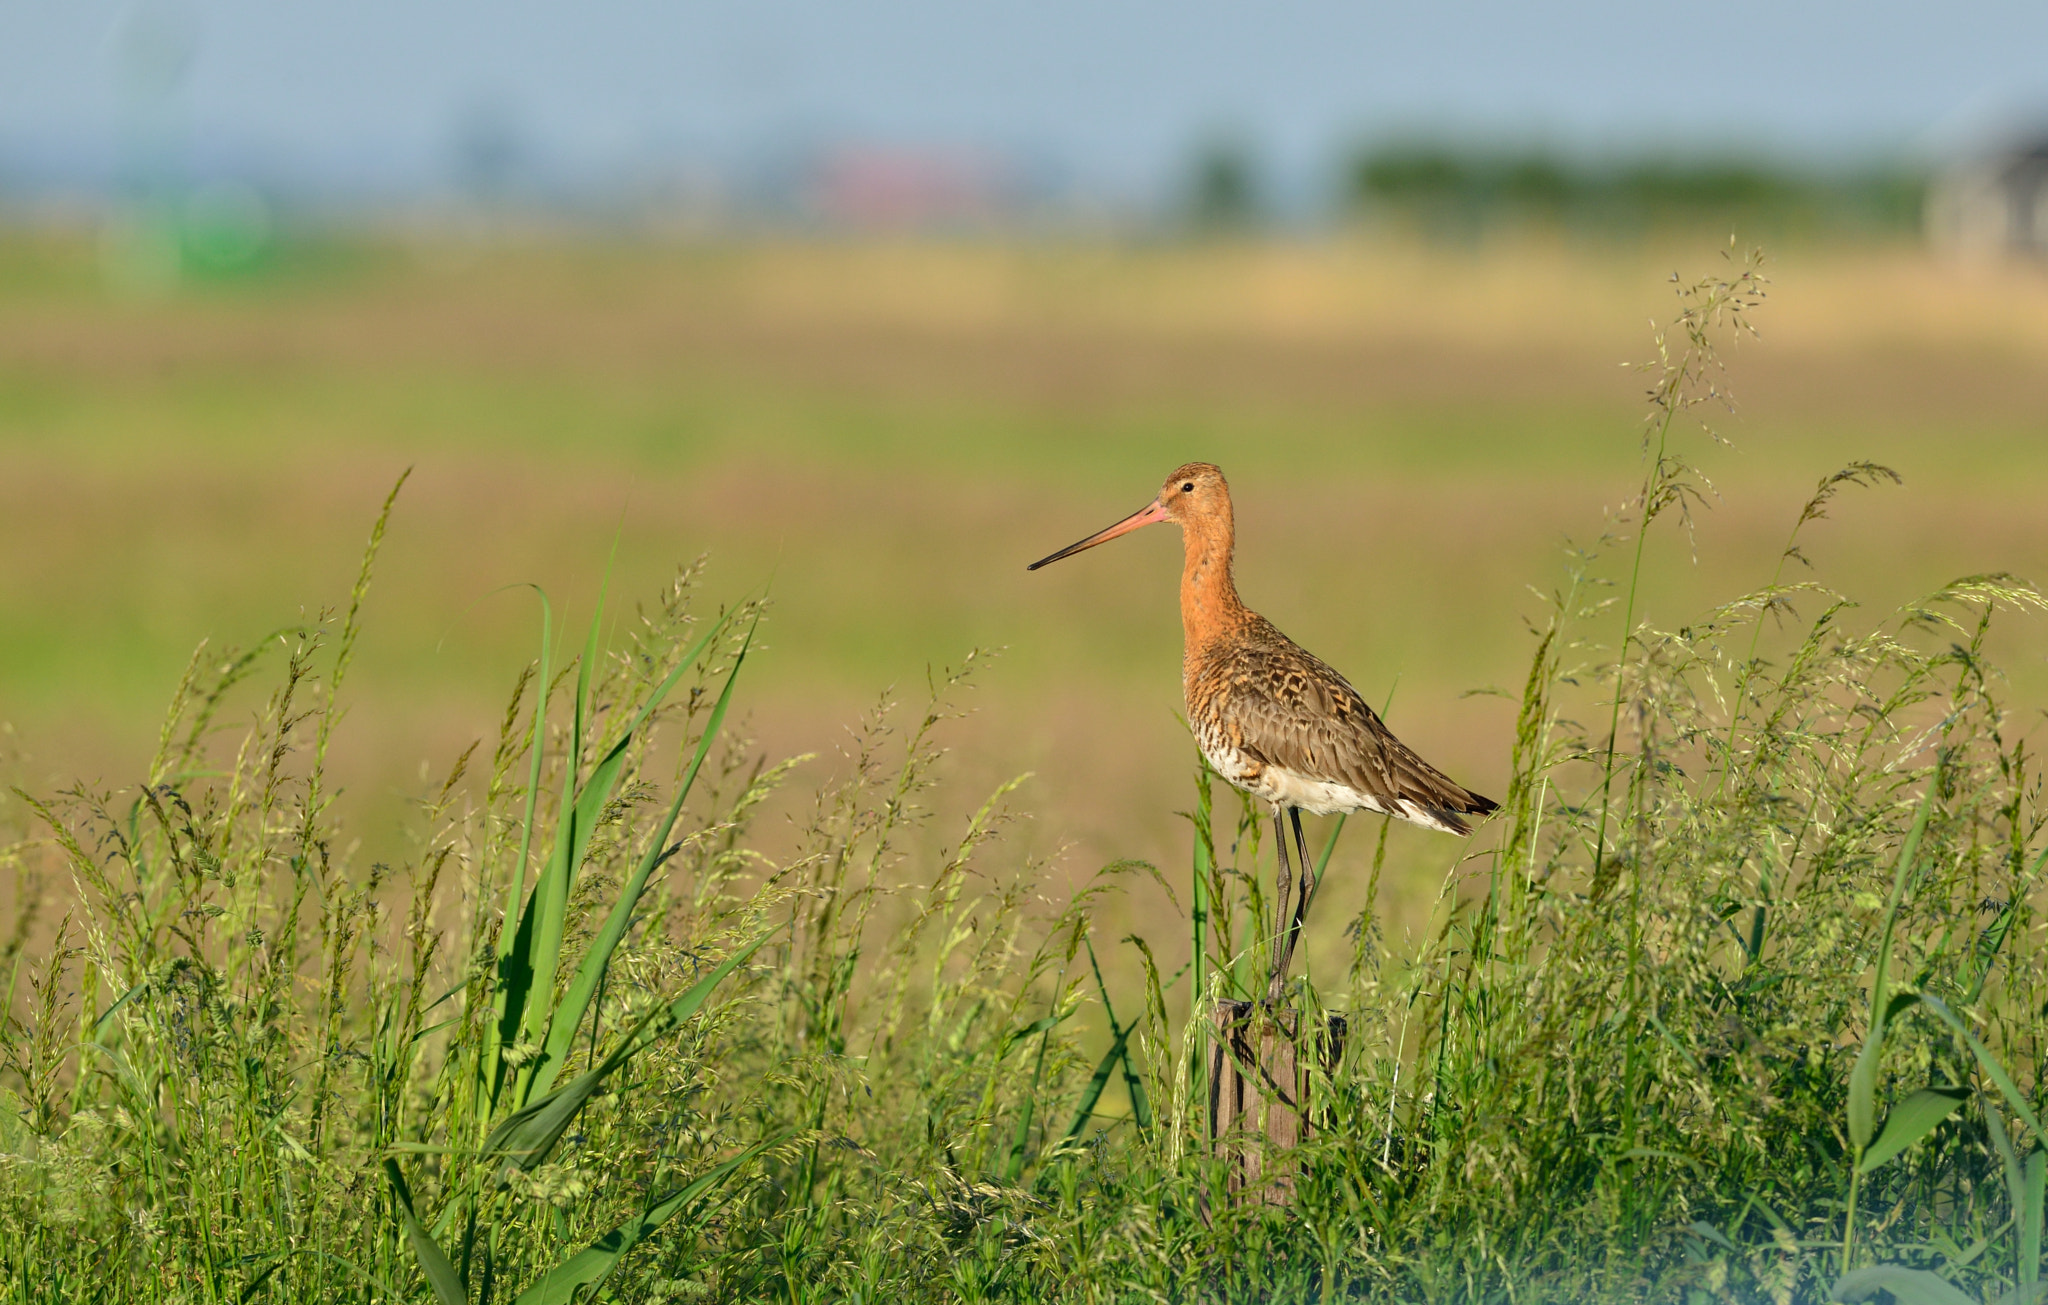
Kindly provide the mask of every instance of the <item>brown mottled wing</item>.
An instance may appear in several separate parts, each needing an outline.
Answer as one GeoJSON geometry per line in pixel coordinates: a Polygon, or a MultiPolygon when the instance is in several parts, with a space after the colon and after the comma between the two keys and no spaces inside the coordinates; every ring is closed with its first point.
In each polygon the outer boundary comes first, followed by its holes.
{"type": "Polygon", "coordinates": [[[1220,717],[1229,720],[1244,752],[1252,759],[1316,779],[1340,782],[1375,800],[1386,813],[1416,820],[1411,807],[1456,833],[1470,832],[1462,815],[1485,815],[1498,805],[1458,785],[1402,744],[1342,676],[1260,618],[1255,618],[1252,636],[1233,648],[1228,667],[1218,666],[1209,678],[1220,717]]]}

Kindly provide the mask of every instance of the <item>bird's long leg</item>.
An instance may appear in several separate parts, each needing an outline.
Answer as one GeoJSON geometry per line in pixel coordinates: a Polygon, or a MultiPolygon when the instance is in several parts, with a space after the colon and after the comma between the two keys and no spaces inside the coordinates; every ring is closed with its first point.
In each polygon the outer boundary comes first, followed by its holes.
{"type": "MultiPolygon", "coordinates": [[[[1318,886],[1313,861],[1307,848],[1298,808],[1288,808],[1295,846],[1301,868],[1298,895],[1293,905],[1284,943],[1276,944],[1277,973],[1282,982],[1291,966],[1291,959],[1311,901],[1318,886]]],[[[1286,833],[1281,829],[1279,836],[1284,848],[1286,833]]],[[[1283,887],[1281,907],[1286,910],[1285,891],[1283,887]]]]}
{"type": "Polygon", "coordinates": [[[1301,883],[1298,908],[1295,917],[1295,925],[1297,933],[1305,922],[1305,916],[1319,887],[1315,864],[1307,848],[1299,808],[1290,808],[1290,816],[1295,843],[1301,867],[1301,883]]]}
{"type": "Polygon", "coordinates": [[[1278,862],[1276,893],[1274,907],[1273,967],[1269,984],[1269,1000],[1277,1003],[1283,988],[1290,959],[1289,901],[1292,883],[1285,818],[1281,810],[1276,808],[1274,816],[1275,846],[1278,862]]]}

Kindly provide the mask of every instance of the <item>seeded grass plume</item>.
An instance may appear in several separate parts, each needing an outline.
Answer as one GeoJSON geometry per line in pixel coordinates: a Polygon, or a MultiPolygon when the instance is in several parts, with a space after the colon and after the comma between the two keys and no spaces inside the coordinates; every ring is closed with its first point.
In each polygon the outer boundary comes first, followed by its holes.
{"type": "Polygon", "coordinates": [[[1844,494],[1891,478],[1867,463],[1822,478],[1768,583],[1667,630],[1642,623],[1645,532],[1712,499],[1684,443],[1721,393],[1721,348],[1759,301],[1761,268],[1732,255],[1721,274],[1688,284],[1658,348],[1642,486],[1550,591],[1518,702],[1512,780],[1492,841],[1452,852],[1429,931],[1396,940],[1380,924],[1385,826],[1330,839],[1323,860],[1369,882],[1345,969],[1299,980],[1294,999],[1350,1018],[1343,1060],[1315,1076],[1316,1129],[1298,1153],[1291,1206],[1231,1202],[1205,1136],[1202,1033],[1213,1001],[1257,995],[1268,928],[1259,815],[1196,768],[1189,812],[1192,879],[1121,861],[1069,896],[1006,850],[1007,783],[956,830],[930,827],[935,768],[982,658],[973,655],[906,706],[886,697],[848,737],[844,778],[808,796],[797,853],[769,862],[752,823],[794,763],[764,759],[729,727],[761,607],[751,598],[708,612],[694,566],[608,638],[601,613],[570,655],[543,600],[541,652],[513,686],[495,743],[463,753],[415,804],[409,856],[364,866],[324,777],[387,507],[347,605],[243,652],[195,654],[139,784],[19,797],[9,870],[71,883],[52,947],[32,949],[26,912],[10,935],[0,1126],[0,1268],[13,1301],[363,1301],[1604,1300],[2040,1300],[2044,1001],[2042,796],[2026,729],[1983,651],[1994,620],[2038,615],[2041,596],[2012,576],[1974,575],[1874,618],[1801,572],[1801,540],[1844,494]],[[1104,900],[1137,875],[1157,877],[1193,917],[1122,938],[1095,927],[1104,900]],[[1190,964],[1162,963],[1168,937],[1194,940],[1190,964]]]}

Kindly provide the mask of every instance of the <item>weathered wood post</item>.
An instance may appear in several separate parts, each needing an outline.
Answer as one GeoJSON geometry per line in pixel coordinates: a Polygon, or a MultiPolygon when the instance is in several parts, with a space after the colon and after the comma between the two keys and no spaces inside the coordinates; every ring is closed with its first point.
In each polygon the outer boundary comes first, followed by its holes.
{"type": "Polygon", "coordinates": [[[1292,1202],[1296,1161],[1288,1154],[1308,1136],[1313,1121],[1310,1106],[1310,1065],[1318,1063],[1326,1075],[1340,1060],[1348,1026],[1343,1016],[1330,1015],[1322,1032],[1310,1030],[1304,1046],[1301,1012],[1248,1001],[1222,1001],[1215,1010],[1209,1069],[1209,1122],[1212,1147],[1227,1163],[1227,1190],[1239,1199],[1248,1192],[1265,1204],[1285,1205],[1292,1202]]]}

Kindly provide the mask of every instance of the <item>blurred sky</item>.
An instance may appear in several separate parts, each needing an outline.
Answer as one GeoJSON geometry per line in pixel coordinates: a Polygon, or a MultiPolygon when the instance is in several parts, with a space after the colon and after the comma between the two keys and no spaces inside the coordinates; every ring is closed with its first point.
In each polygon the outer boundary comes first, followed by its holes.
{"type": "Polygon", "coordinates": [[[413,185],[444,171],[464,121],[495,114],[539,157],[586,169],[657,157],[697,157],[723,164],[780,150],[851,142],[989,150],[1049,162],[1094,185],[1156,185],[1206,136],[1228,134],[1264,155],[1277,177],[1308,178],[1357,138],[1433,131],[1543,141],[1572,151],[1676,145],[1849,158],[1917,147],[1958,119],[2048,103],[2048,4],[2041,0],[1723,1],[1591,0],[1566,6],[1499,0],[1391,4],[1336,0],[614,0],[537,4],[519,0],[141,0],[0,0],[0,165],[88,168],[111,162],[137,114],[161,113],[194,157],[251,161],[301,180],[413,185]]]}

